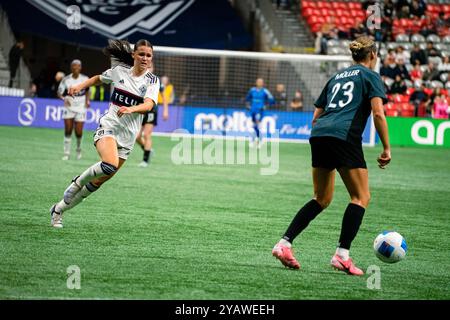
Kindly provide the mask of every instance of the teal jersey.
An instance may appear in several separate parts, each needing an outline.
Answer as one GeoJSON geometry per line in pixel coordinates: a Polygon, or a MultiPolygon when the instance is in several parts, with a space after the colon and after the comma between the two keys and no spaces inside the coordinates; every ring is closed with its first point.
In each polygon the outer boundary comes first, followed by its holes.
{"type": "Polygon", "coordinates": [[[318,108],[323,108],[324,112],[320,115],[312,129],[311,137],[330,136],[355,144],[361,144],[362,140],[362,135],[371,112],[371,99],[375,97],[380,97],[385,104],[387,100],[383,83],[379,74],[360,64],[356,64],[336,73],[327,83],[314,105],[318,108]]]}

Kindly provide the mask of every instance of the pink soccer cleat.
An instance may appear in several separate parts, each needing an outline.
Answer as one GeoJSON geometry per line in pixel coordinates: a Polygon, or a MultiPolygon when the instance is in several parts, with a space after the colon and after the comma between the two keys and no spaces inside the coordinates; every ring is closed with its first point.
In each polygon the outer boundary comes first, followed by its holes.
{"type": "Polygon", "coordinates": [[[289,268],[295,269],[299,269],[300,265],[293,255],[292,249],[286,246],[279,243],[277,243],[274,247],[272,251],[272,255],[278,259],[279,260],[280,260],[283,265],[289,268]]]}
{"type": "Polygon", "coordinates": [[[356,267],[351,258],[350,258],[346,261],[344,261],[341,257],[336,254],[332,257],[331,261],[331,265],[334,269],[345,272],[350,275],[362,276],[364,273],[362,270],[357,267],[356,267]]]}

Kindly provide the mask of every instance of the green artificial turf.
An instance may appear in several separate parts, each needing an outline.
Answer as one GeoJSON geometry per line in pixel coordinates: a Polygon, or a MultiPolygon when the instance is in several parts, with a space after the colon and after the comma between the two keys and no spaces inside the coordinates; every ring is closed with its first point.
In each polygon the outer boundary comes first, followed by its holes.
{"type": "Polygon", "coordinates": [[[305,144],[280,144],[280,170],[276,175],[262,176],[258,165],[175,165],[171,160],[172,149],[177,143],[165,137],[154,137],[155,155],[149,168],[138,168],[142,153],[137,147],[121,171],[97,192],[64,216],[64,229],[50,228],[49,206],[61,199],[64,190],[72,178],[99,159],[92,143],[92,132],[86,133],[83,141],[84,155],[82,160],[61,161],[63,134],[61,130],[11,127],[0,127],[0,147],[2,151],[0,169],[0,299],[64,298],[73,299],[380,299],[450,299],[450,150],[393,148],[393,163],[385,170],[378,169],[375,160],[380,148],[364,148],[369,170],[372,200],[351,252],[356,263],[365,270],[373,264],[381,269],[381,289],[368,289],[367,282],[370,276],[353,277],[331,270],[329,263],[339,236],[341,220],[349,198],[340,178],[336,179],[335,197],[331,205],[294,242],[295,253],[302,266],[301,270],[287,270],[272,256],[270,252],[299,208],[312,197],[312,188],[309,145],[305,144]],[[409,249],[405,260],[391,266],[376,259],[372,248],[373,240],[382,230],[396,230],[406,238],[409,249]],[[67,267],[77,265],[81,272],[81,290],[67,289],[67,267]]]}

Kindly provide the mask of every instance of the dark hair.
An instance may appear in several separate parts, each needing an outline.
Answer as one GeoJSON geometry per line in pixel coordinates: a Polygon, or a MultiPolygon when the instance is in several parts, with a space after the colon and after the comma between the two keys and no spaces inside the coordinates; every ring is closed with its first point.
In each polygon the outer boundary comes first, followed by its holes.
{"type": "Polygon", "coordinates": [[[134,66],[134,61],[132,55],[133,52],[137,50],[141,46],[145,46],[150,47],[152,50],[153,48],[152,44],[148,41],[144,39],[141,39],[134,44],[134,49],[133,51],[132,46],[127,40],[108,40],[108,46],[103,49],[103,52],[108,56],[115,62],[123,64],[130,66],[134,66]]]}
{"type": "Polygon", "coordinates": [[[366,60],[371,52],[376,52],[377,51],[375,42],[371,39],[369,37],[363,36],[358,38],[350,43],[349,48],[352,54],[352,57],[355,62],[360,62],[366,60]]]}

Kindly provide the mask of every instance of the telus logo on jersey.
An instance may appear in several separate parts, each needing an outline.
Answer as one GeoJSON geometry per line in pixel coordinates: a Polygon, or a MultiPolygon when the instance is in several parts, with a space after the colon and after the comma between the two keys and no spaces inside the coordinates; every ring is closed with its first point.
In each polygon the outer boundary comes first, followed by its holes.
{"type": "Polygon", "coordinates": [[[154,0],[26,0],[31,4],[35,6],[46,14],[65,25],[67,21],[70,17],[67,8],[71,6],[77,6],[81,10],[76,14],[80,15],[81,28],[85,27],[91,30],[110,38],[125,38],[135,32],[141,32],[150,35],[155,35],[167,26],[189,7],[193,4],[195,0],[174,0],[170,1],[154,0]]]}
{"type": "Polygon", "coordinates": [[[128,107],[137,105],[143,103],[143,98],[135,95],[126,91],[121,89],[115,88],[111,96],[111,102],[116,105],[120,106],[124,106],[128,107]]]}

